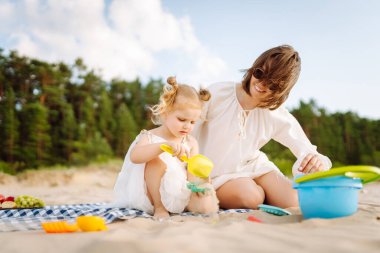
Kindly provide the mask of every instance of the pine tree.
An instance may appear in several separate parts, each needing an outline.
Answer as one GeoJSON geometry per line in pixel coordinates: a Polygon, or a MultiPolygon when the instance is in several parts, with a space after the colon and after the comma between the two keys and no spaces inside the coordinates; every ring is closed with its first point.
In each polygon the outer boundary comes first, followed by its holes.
{"type": "Polygon", "coordinates": [[[84,102],[82,109],[82,115],[83,117],[81,122],[82,134],[84,134],[85,135],[81,136],[83,141],[83,137],[84,137],[84,140],[89,140],[95,136],[96,129],[95,116],[95,112],[94,103],[93,99],[89,96],[87,96],[84,102]]]}
{"type": "Polygon", "coordinates": [[[70,164],[72,161],[72,155],[74,151],[74,147],[77,127],[73,109],[71,104],[65,104],[63,108],[62,115],[62,120],[60,126],[61,132],[60,136],[61,140],[60,140],[62,147],[62,155],[66,162],[70,164]]]}
{"type": "Polygon", "coordinates": [[[104,90],[101,95],[98,108],[97,120],[98,128],[100,132],[106,139],[109,144],[113,143],[113,132],[115,128],[115,122],[113,112],[112,104],[106,91],[104,90]]]}
{"type": "Polygon", "coordinates": [[[37,167],[48,164],[49,158],[49,151],[51,147],[51,139],[49,133],[48,112],[46,108],[37,102],[35,103],[26,104],[22,110],[21,126],[22,132],[21,145],[22,143],[22,159],[25,163],[27,167],[37,167]]]}
{"type": "Polygon", "coordinates": [[[12,87],[8,86],[5,91],[5,95],[1,97],[0,104],[0,148],[1,146],[0,155],[1,159],[9,163],[13,163],[17,157],[17,153],[19,149],[18,145],[19,133],[19,122],[16,115],[15,105],[15,96],[12,87]]]}
{"type": "Polygon", "coordinates": [[[125,104],[122,104],[117,111],[116,115],[116,119],[115,142],[115,154],[120,157],[123,157],[127,151],[129,146],[137,135],[137,126],[132,115],[125,104]]]}

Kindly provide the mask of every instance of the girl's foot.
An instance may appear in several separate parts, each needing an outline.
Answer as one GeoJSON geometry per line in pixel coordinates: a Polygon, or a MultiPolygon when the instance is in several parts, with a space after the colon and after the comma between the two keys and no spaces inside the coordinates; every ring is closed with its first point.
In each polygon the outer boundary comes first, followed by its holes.
{"type": "Polygon", "coordinates": [[[213,187],[210,183],[204,183],[199,185],[200,188],[204,188],[207,189],[204,193],[198,192],[193,192],[191,195],[189,203],[187,207],[187,208],[190,212],[204,214],[210,214],[217,213],[219,209],[218,200],[215,191],[213,187]]]}
{"type": "Polygon", "coordinates": [[[163,207],[157,207],[156,209],[155,207],[153,219],[159,221],[167,220],[170,216],[167,210],[163,207]]]}

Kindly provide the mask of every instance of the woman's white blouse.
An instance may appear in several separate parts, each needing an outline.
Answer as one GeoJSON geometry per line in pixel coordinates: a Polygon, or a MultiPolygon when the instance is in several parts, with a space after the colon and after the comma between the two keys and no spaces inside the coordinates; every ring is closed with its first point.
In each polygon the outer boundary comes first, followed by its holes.
{"type": "Polygon", "coordinates": [[[200,153],[208,157],[214,162],[215,166],[211,175],[216,189],[230,179],[241,177],[249,177],[253,178],[278,169],[267,157],[260,149],[272,139],[282,144],[290,149],[297,159],[293,167],[293,175],[299,173],[298,168],[303,158],[309,153],[318,154],[323,162],[326,170],[331,168],[331,161],[325,156],[318,153],[316,146],[311,144],[297,120],[282,106],[275,110],[258,108],[248,111],[243,110],[237,99],[236,92],[237,83],[229,82],[214,84],[208,87],[211,94],[211,99],[205,105],[202,112],[202,119],[196,124],[192,133],[199,142],[200,153]]]}

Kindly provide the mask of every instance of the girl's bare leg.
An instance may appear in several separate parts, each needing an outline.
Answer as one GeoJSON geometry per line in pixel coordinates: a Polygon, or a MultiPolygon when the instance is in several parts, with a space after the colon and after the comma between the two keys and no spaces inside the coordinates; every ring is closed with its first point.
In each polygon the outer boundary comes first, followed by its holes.
{"type": "Polygon", "coordinates": [[[260,186],[261,186],[265,193],[265,201],[267,204],[277,206],[283,208],[294,207],[298,207],[298,194],[296,190],[292,188],[292,182],[287,178],[280,172],[276,171],[273,171],[254,179],[255,182],[260,186]]]}
{"type": "Polygon", "coordinates": [[[233,179],[227,182],[217,189],[216,193],[219,200],[220,207],[226,209],[235,209],[239,208],[256,209],[258,205],[263,203],[265,196],[263,188],[259,185],[254,182],[251,178],[236,178],[238,179],[233,179]]]}
{"type": "Polygon", "coordinates": [[[164,174],[166,170],[166,164],[158,158],[156,158],[146,164],[144,176],[147,187],[148,192],[148,196],[151,202],[154,207],[154,218],[159,219],[164,219],[169,217],[169,213],[164,206],[161,200],[160,189],[161,179],[164,174]]]}

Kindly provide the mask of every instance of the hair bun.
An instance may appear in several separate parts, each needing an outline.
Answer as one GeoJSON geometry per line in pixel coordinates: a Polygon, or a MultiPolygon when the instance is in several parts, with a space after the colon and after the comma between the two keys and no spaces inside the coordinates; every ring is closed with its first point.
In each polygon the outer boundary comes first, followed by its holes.
{"type": "Polygon", "coordinates": [[[211,93],[206,89],[202,89],[202,87],[199,91],[199,96],[202,101],[208,101],[210,99],[211,95],[211,93]]]}
{"type": "Polygon", "coordinates": [[[177,85],[176,77],[175,76],[171,76],[167,78],[167,83],[173,86],[177,85]]]}

